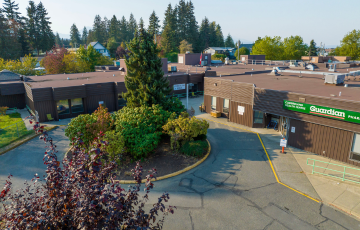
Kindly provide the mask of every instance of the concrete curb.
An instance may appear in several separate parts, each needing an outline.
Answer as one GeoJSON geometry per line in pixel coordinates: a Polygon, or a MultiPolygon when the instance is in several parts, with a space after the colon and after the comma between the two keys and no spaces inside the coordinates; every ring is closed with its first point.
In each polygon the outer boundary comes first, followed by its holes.
{"type": "MultiPolygon", "coordinates": [[[[190,170],[196,167],[206,160],[208,157],[211,151],[211,147],[210,142],[206,139],[207,142],[209,147],[208,150],[207,154],[200,160],[194,164],[176,172],[156,178],[156,180],[154,179],[151,181],[157,181],[166,179],[177,176],[190,170]]],[[[121,184],[135,184],[137,183],[133,180],[118,180],[114,181],[117,182],[121,184]]],[[[143,179],[141,182],[141,183],[145,183],[147,179],[143,179]]]]}
{"type": "MultiPolygon", "coordinates": [[[[12,150],[29,141],[40,135],[41,134],[34,134],[28,138],[23,140],[23,141],[17,143],[8,149],[4,150],[5,151],[0,152],[0,155],[2,155],[12,150]]],[[[59,126],[54,126],[46,130],[48,132],[58,127],[59,126]]]]}

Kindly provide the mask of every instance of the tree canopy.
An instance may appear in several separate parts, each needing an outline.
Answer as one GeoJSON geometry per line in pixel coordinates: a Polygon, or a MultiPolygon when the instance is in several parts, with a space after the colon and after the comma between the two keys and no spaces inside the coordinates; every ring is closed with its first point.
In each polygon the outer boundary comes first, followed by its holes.
{"type": "Polygon", "coordinates": [[[164,73],[162,70],[162,65],[161,58],[158,57],[159,50],[153,40],[151,36],[144,28],[143,24],[140,23],[139,31],[131,42],[127,46],[130,52],[128,60],[126,58],[127,74],[125,77],[125,85],[127,89],[127,93],[123,93],[123,97],[127,102],[127,107],[151,106],[154,104],[164,104],[167,100],[166,96],[171,92],[168,79],[163,77],[164,73]]]}
{"type": "Polygon", "coordinates": [[[360,30],[353,30],[344,36],[344,37],[341,41],[340,46],[335,49],[335,54],[338,56],[350,56],[351,58],[351,60],[359,60],[360,58],[360,30]]]}

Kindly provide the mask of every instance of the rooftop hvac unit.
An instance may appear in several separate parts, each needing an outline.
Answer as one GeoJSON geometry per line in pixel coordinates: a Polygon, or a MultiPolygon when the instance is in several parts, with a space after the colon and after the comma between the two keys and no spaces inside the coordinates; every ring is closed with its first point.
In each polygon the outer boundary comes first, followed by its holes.
{"type": "Polygon", "coordinates": [[[207,64],[207,61],[201,61],[201,65],[204,66],[208,65],[207,64]]]}
{"type": "Polygon", "coordinates": [[[177,72],[177,67],[175,66],[168,66],[168,71],[171,72],[177,72]]]}
{"type": "Polygon", "coordinates": [[[334,84],[338,85],[339,84],[343,84],[345,79],[345,75],[326,75],[325,78],[325,83],[328,84],[334,84]]]}

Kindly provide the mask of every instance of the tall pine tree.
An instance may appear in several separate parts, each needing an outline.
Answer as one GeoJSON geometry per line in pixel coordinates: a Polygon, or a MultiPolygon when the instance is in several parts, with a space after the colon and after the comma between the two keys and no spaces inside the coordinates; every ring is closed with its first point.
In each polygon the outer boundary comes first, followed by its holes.
{"type": "Polygon", "coordinates": [[[62,39],[60,37],[58,32],[57,31],[55,38],[55,42],[56,46],[61,47],[63,46],[62,41],[62,39]]]}
{"type": "Polygon", "coordinates": [[[216,47],[218,44],[218,42],[216,34],[216,22],[214,21],[210,23],[209,28],[209,46],[212,47],[216,47]]]}
{"type": "Polygon", "coordinates": [[[137,24],[136,19],[135,19],[133,14],[131,12],[128,24],[127,42],[128,41],[132,40],[134,38],[134,34],[137,28],[137,24]]]}
{"type": "Polygon", "coordinates": [[[86,27],[84,26],[81,39],[83,45],[86,45],[87,44],[88,32],[86,27]]]}
{"type": "Polygon", "coordinates": [[[128,91],[122,95],[127,102],[127,106],[132,107],[138,107],[143,105],[147,106],[151,106],[154,104],[164,105],[167,100],[166,96],[171,92],[168,79],[163,77],[164,73],[162,70],[162,65],[161,58],[157,57],[160,51],[150,35],[144,28],[143,23],[140,23],[139,32],[132,41],[127,45],[130,52],[129,58],[125,61],[127,68],[127,74],[125,77],[125,85],[128,91]]]}
{"type": "Polygon", "coordinates": [[[309,50],[308,52],[311,54],[308,56],[317,56],[317,50],[315,41],[312,39],[310,43],[309,50]]]}
{"type": "Polygon", "coordinates": [[[34,1],[29,1],[29,5],[26,10],[27,10],[26,29],[30,47],[31,50],[38,50],[39,48],[40,39],[39,38],[39,19],[38,17],[36,3],[35,5],[34,1]]]}
{"type": "Polygon", "coordinates": [[[6,17],[10,20],[14,20],[18,22],[20,22],[22,20],[21,13],[17,11],[19,10],[18,4],[15,3],[15,1],[9,0],[4,0],[3,7],[3,12],[4,12],[6,17]]]}
{"type": "Polygon", "coordinates": [[[109,36],[110,38],[114,38],[115,40],[115,41],[119,42],[120,36],[120,27],[119,22],[115,15],[114,14],[110,21],[109,32],[109,36]]]}
{"type": "Polygon", "coordinates": [[[177,49],[176,34],[176,14],[174,10],[172,8],[171,4],[169,4],[166,11],[165,12],[165,18],[163,24],[163,29],[161,37],[161,46],[164,52],[167,53],[175,51],[177,49]]]}
{"type": "Polygon", "coordinates": [[[225,43],[224,42],[224,37],[222,32],[221,27],[218,23],[215,30],[216,37],[217,43],[217,45],[215,46],[220,47],[224,47],[225,43]]]}
{"type": "Polygon", "coordinates": [[[225,47],[231,48],[235,48],[235,45],[233,40],[230,34],[229,33],[225,41],[225,47]]]}
{"type": "Polygon", "coordinates": [[[200,28],[199,35],[199,45],[200,51],[203,51],[204,49],[209,47],[210,41],[210,28],[209,21],[206,16],[202,21],[200,28]]]}
{"type": "Polygon", "coordinates": [[[155,11],[154,10],[150,16],[149,20],[148,33],[153,37],[158,34],[160,26],[159,24],[160,20],[159,19],[156,15],[155,11]]]}
{"type": "Polygon", "coordinates": [[[101,15],[96,15],[94,21],[93,28],[92,32],[93,32],[92,42],[98,41],[99,43],[103,44],[105,41],[104,37],[105,38],[103,25],[102,20],[100,16],[101,15]]]}
{"type": "Polygon", "coordinates": [[[197,41],[199,37],[198,26],[198,24],[195,17],[194,10],[194,6],[192,2],[193,1],[188,1],[186,5],[187,19],[186,36],[188,43],[192,44],[192,48],[193,47],[195,52],[200,52],[200,50],[198,50],[198,43],[197,41]]]}
{"type": "Polygon", "coordinates": [[[55,37],[53,32],[50,26],[52,23],[49,21],[50,17],[47,17],[48,13],[42,3],[43,2],[40,2],[37,7],[36,12],[39,22],[38,33],[39,44],[38,45],[38,56],[40,48],[43,52],[50,50],[54,46],[55,42],[55,37]]]}
{"type": "Polygon", "coordinates": [[[76,25],[74,24],[73,24],[70,29],[70,35],[71,45],[74,49],[75,46],[75,48],[80,46],[81,42],[80,35],[79,31],[76,25]]]}
{"type": "Polygon", "coordinates": [[[124,42],[128,41],[129,34],[128,29],[128,23],[125,17],[123,16],[119,23],[119,42],[124,42]]]}

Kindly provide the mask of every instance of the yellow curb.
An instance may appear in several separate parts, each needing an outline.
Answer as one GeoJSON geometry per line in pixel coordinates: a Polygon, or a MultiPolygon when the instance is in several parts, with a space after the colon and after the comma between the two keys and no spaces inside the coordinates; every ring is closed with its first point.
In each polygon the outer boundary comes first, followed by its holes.
{"type": "MultiPolygon", "coordinates": [[[[156,178],[156,180],[154,179],[150,180],[153,181],[157,181],[166,179],[179,175],[192,169],[196,167],[206,160],[209,155],[211,151],[211,147],[210,142],[206,139],[207,142],[209,147],[208,150],[207,154],[200,160],[194,164],[176,172],[156,178]]],[[[133,180],[118,180],[114,181],[117,182],[121,184],[135,184],[137,183],[133,180]]],[[[148,180],[144,179],[140,182],[142,183],[144,183],[148,180]]]]}
{"type": "MultiPolygon", "coordinates": [[[[10,151],[31,140],[40,135],[41,134],[36,134],[16,144],[8,149],[3,151],[4,152],[0,152],[0,155],[6,154],[5,153],[10,151]]],[[[46,130],[48,132],[58,127],[59,126],[54,126],[46,130]]]]}
{"type": "Polygon", "coordinates": [[[258,137],[269,161],[270,165],[277,182],[282,185],[304,196],[318,203],[323,202],[319,200],[310,196],[295,189],[285,184],[280,181],[274,168],[272,162],[268,153],[265,147],[259,134],[259,133],[246,129],[241,128],[227,124],[215,121],[210,119],[205,118],[201,118],[203,119],[228,126],[246,131],[256,134],[257,134],[258,137]]]}

